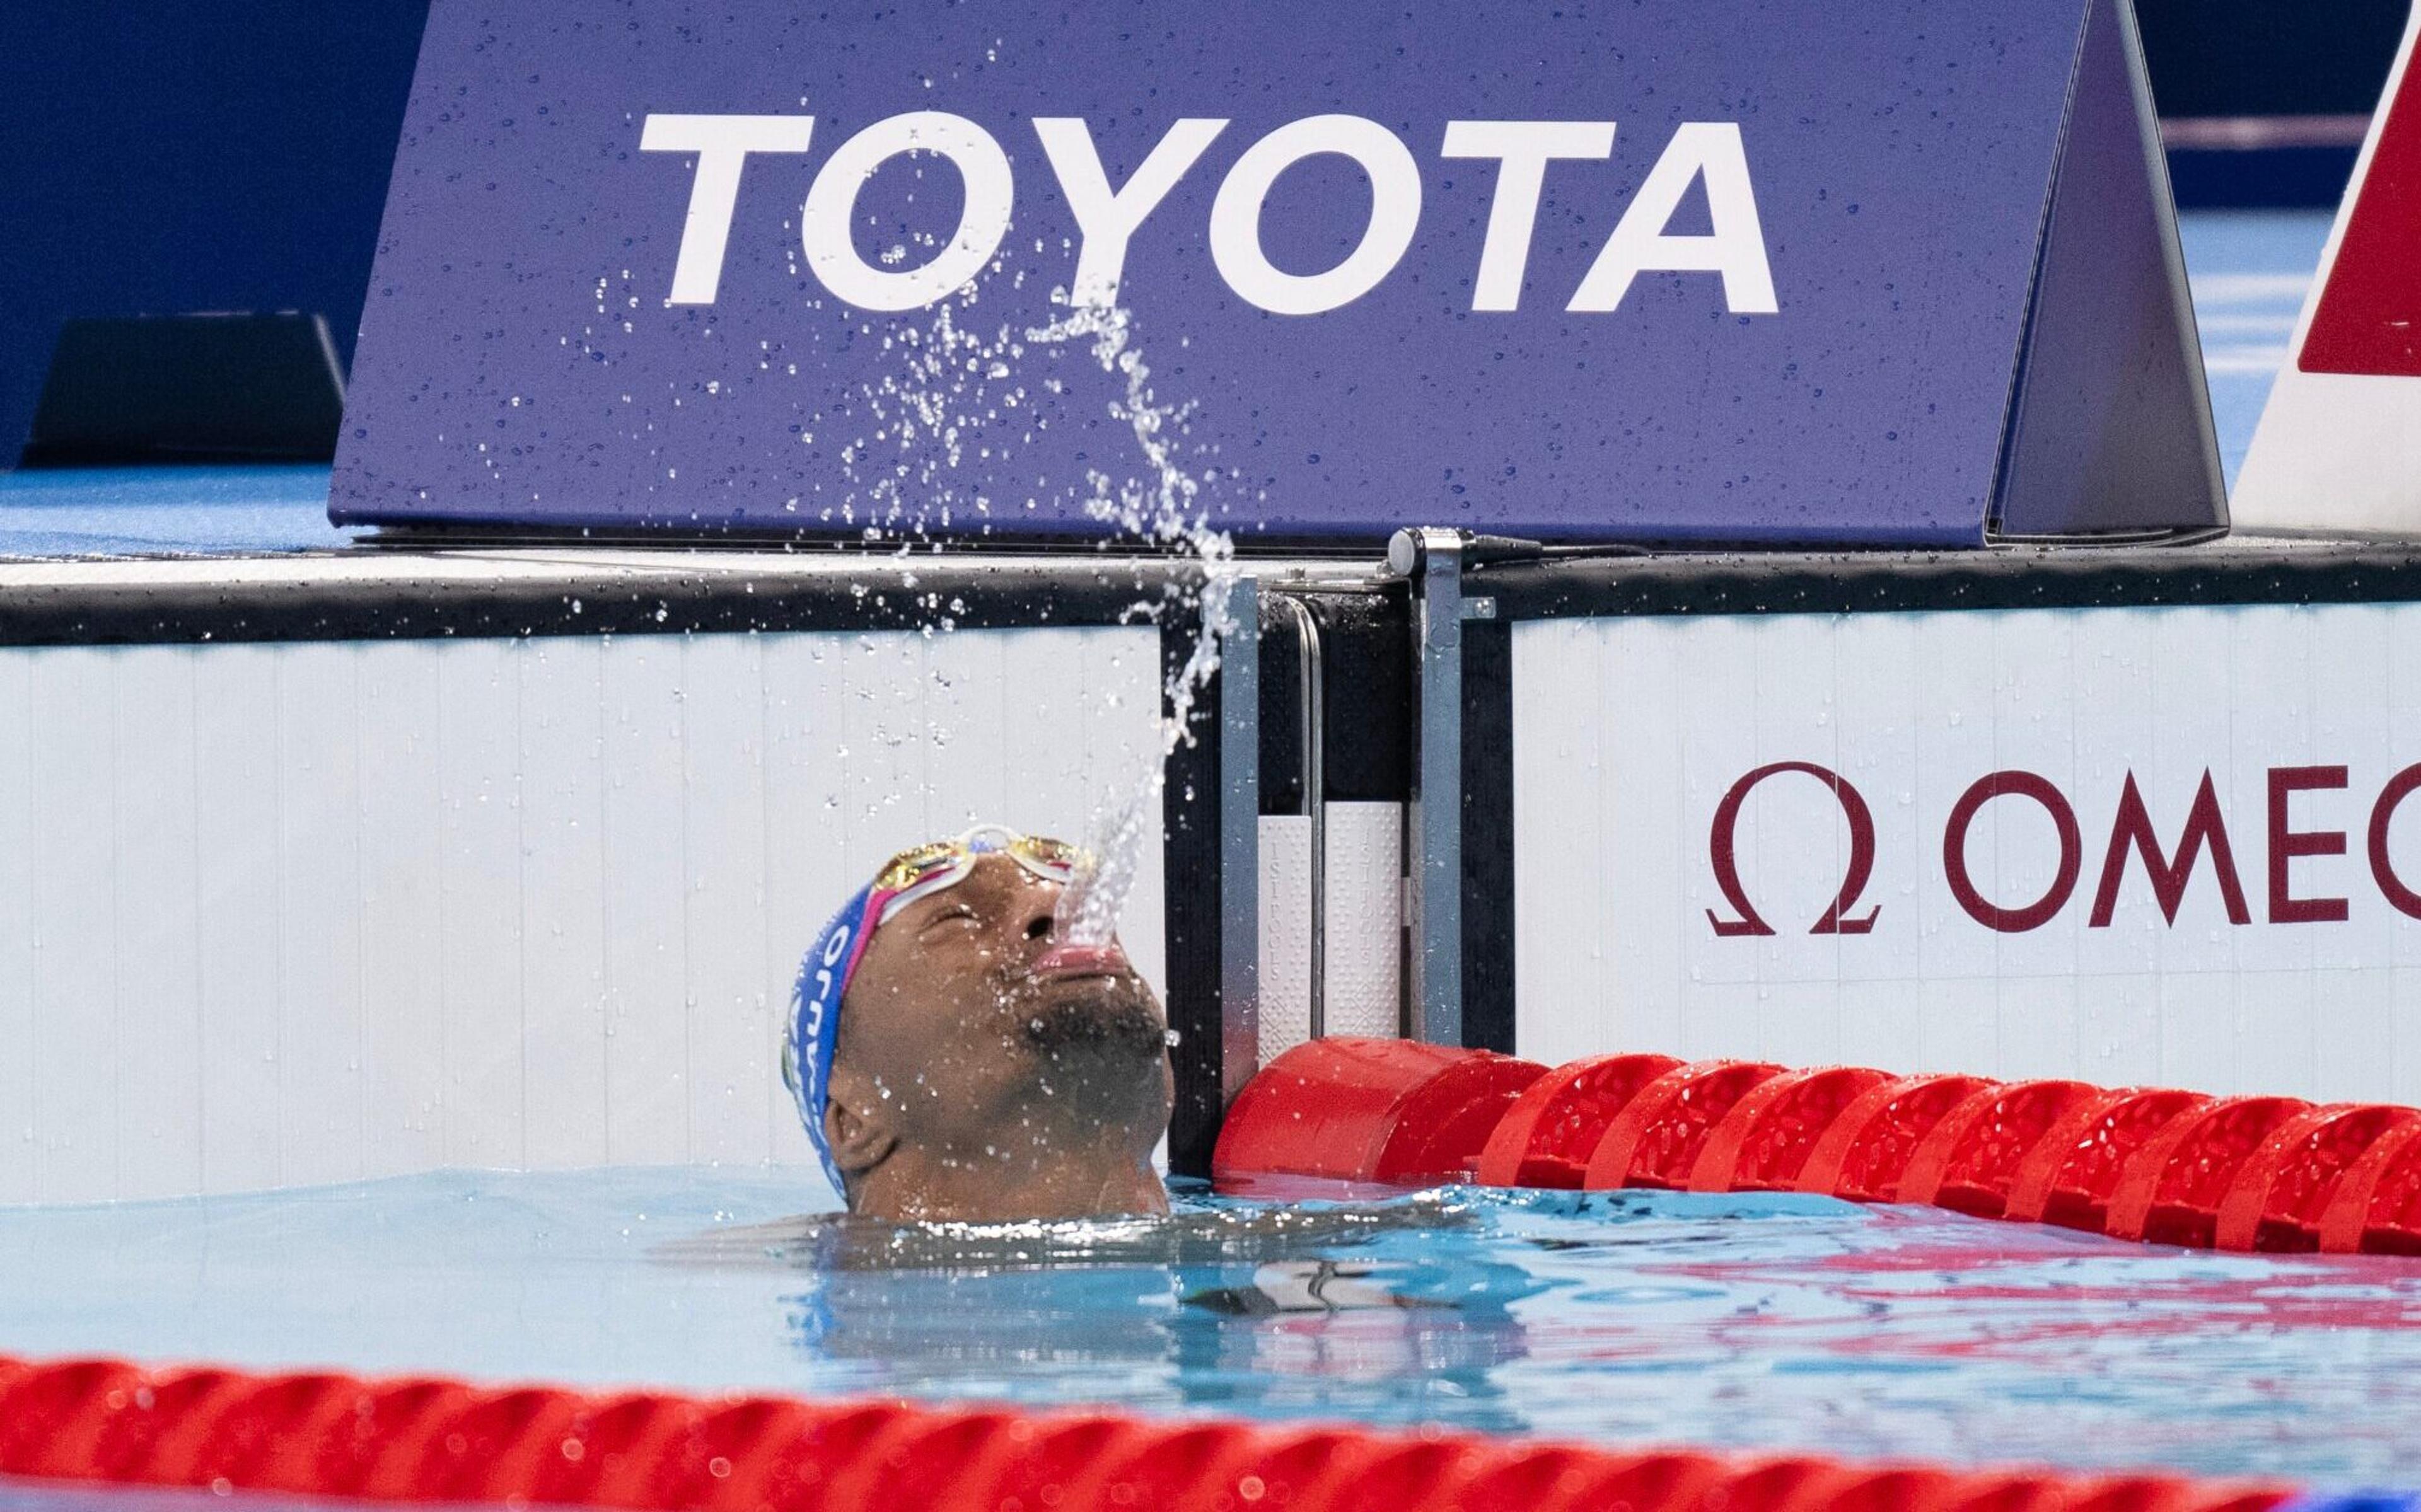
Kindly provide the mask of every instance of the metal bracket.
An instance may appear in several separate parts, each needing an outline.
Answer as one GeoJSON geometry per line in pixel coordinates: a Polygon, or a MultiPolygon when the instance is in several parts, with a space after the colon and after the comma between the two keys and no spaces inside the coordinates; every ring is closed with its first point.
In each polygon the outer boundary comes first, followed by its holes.
{"type": "MultiPolygon", "coordinates": [[[[1461,885],[1462,648],[1464,535],[1452,529],[1424,527],[1398,532],[1389,544],[1389,567],[1413,585],[1417,678],[1413,800],[1409,808],[1407,851],[1411,939],[1408,1003],[1413,1037],[1428,1043],[1460,1046],[1462,1042],[1462,963],[1461,885]]],[[[1492,616],[1493,599],[1481,601],[1492,616]]]]}
{"type": "Polygon", "coordinates": [[[1304,809],[1309,822],[1309,944],[1308,1030],[1311,1039],[1324,1037],[1326,888],[1323,651],[1317,619],[1301,599],[1281,592],[1273,597],[1288,610],[1297,629],[1302,697],[1300,707],[1304,809]]]}
{"type": "Polygon", "coordinates": [[[1220,890],[1221,1089],[1223,1105],[1231,1101],[1258,1068],[1259,1030],[1259,653],[1258,583],[1248,575],[1230,584],[1226,608],[1231,627],[1221,647],[1220,803],[1220,890]]]}

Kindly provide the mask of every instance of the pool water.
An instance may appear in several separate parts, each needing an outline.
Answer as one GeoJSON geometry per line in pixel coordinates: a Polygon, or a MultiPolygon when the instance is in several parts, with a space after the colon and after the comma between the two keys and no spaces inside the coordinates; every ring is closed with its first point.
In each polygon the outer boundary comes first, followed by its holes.
{"type": "Polygon", "coordinates": [[[328,467],[309,464],[232,465],[82,468],[0,472],[0,557],[145,556],[165,554],[238,554],[338,549],[352,543],[357,533],[332,526],[327,520],[328,467]]]}
{"type": "Polygon", "coordinates": [[[2296,321],[2325,246],[2332,217],[2304,210],[2196,211],[2179,216],[2180,232],[2224,474],[2231,488],[2239,475],[2276,374],[2284,365],[2296,321]]]}
{"type": "Polygon", "coordinates": [[[448,1174],[279,1193],[167,1203],[0,1210],[0,1337],[8,1352],[459,1374],[484,1379],[1116,1406],[1142,1411],[1442,1425],[1598,1441],[1803,1449],[1844,1456],[2272,1474],[2330,1488],[2421,1482],[2421,1267],[2402,1259],[2216,1256],[1913,1208],[1864,1208],[1819,1197],[1443,1191],[1365,1204],[1275,1207],[1186,1193],[1173,1220],[920,1231],[853,1230],[798,1213],[818,1182],[784,1170],[620,1169],[552,1175],[448,1174]]]}

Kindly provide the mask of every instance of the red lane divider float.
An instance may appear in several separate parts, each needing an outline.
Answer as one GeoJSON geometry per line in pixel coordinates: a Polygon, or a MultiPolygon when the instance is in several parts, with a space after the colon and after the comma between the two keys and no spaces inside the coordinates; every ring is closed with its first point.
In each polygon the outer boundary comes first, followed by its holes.
{"type": "Polygon", "coordinates": [[[1607,1124],[1648,1085],[1682,1064],[1671,1056],[1641,1054],[1604,1056],[1575,1062],[1534,1078],[1491,1131],[1476,1166],[1478,1181],[1492,1186],[1577,1187],[1607,1124]]]}
{"type": "Polygon", "coordinates": [[[1678,1451],[1628,1452],[1453,1435],[1134,1419],[1122,1416],[641,1394],[593,1395],[548,1387],[483,1388],[444,1380],[364,1380],[332,1375],[258,1376],[213,1368],[148,1370],[110,1360],[32,1365],[0,1359],[0,1475],[423,1504],[562,1504],[671,1512],[1570,1512],[1617,1506],[1635,1512],[2271,1512],[2290,1495],[2279,1487],[2154,1476],[2090,1476],[1898,1466],[1857,1467],[1810,1457],[1728,1457],[1678,1451]]]}
{"type": "Polygon", "coordinates": [[[1985,1079],[1966,1076],[1932,1075],[1893,1079],[1877,1084],[1845,1109],[1837,1120],[1820,1136],[1802,1170],[1796,1190],[1864,1201],[1896,1201],[1900,1177],[1922,1143],[1945,1117],[1973,1096],[1991,1085],[1985,1079]]]}
{"type": "Polygon", "coordinates": [[[1529,1085],[1546,1073],[1544,1068],[1513,1058],[1398,1040],[1337,1037],[1311,1041],[1285,1054],[1251,1080],[1232,1103],[1218,1146],[1218,1159],[1233,1170],[1375,1183],[1418,1183],[1443,1171],[1463,1170],[1529,1085]]]}
{"type": "Polygon", "coordinates": [[[1649,1083],[1610,1119],[1585,1169],[1582,1186],[1593,1189],[1630,1186],[1685,1190],[1713,1130],[1758,1086],[1783,1074],[1780,1066],[1750,1062],[1705,1062],[1680,1067],[1649,1083]]]}
{"type": "Polygon", "coordinates": [[[1713,1192],[1799,1191],[1864,1201],[1933,1204],[1977,1216],[2042,1222],[2128,1239],[2241,1251],[2421,1254],[2421,1110],[2380,1104],[2315,1105],[2290,1098],[2216,1098],[2175,1089],[2105,1088],[2066,1080],[2005,1083],[1966,1075],[1897,1076],[1858,1067],[1788,1070],[1766,1063],[1629,1054],[1590,1058],[1551,1069],[1513,1057],[1393,1040],[1335,1037],[1289,1050],[1248,1084],[1230,1111],[1213,1161],[1222,1189],[1249,1192],[1287,1177],[1400,1186],[1456,1179],[1488,1185],[1602,1190],[1623,1187],[1713,1192]]]}

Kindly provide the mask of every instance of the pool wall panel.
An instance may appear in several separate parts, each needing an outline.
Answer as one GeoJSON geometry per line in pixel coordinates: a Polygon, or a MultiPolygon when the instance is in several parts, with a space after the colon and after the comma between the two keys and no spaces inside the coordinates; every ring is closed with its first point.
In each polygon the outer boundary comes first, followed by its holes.
{"type": "MultiPolygon", "coordinates": [[[[842,805],[809,785],[771,779],[841,757],[835,717],[850,694],[833,647],[823,638],[783,635],[762,647],[762,669],[769,696],[764,704],[765,802],[761,819],[767,898],[818,898],[832,890],[831,857],[846,852],[848,838],[842,805]]],[[[787,1088],[775,1073],[756,1088],[778,1160],[804,1162],[813,1159],[787,1088]]],[[[785,984],[796,971],[801,927],[816,928],[821,920],[770,919],[758,937],[762,981],[785,984]]],[[[1002,648],[1010,631],[952,638],[952,650],[971,666],[967,676],[988,689],[998,689],[1007,667],[1002,648]]],[[[613,1128],[617,1087],[646,1099],[649,1078],[646,1064],[617,1032],[607,1043],[608,1059],[624,1057],[620,1077],[609,1080],[609,1128],[613,1128]]],[[[624,916],[633,916],[644,881],[616,877],[609,859],[604,885],[633,890],[624,916]]],[[[605,801],[614,803],[626,775],[609,756],[605,801]]],[[[961,725],[961,734],[976,749],[995,749],[996,735],[961,725]]],[[[645,995],[625,993],[619,1021],[625,1030],[638,1027],[642,1018],[627,1008],[645,995]]],[[[985,812],[1007,813],[995,787],[984,800],[985,812]]],[[[633,1117],[625,1127],[617,1149],[635,1136],[645,1120],[633,1117]]],[[[644,971],[647,964],[625,954],[620,958],[633,971],[644,971]]],[[[616,724],[608,702],[607,728],[616,724]]]]}
{"type": "MultiPolygon", "coordinates": [[[[280,1048],[281,778],[275,758],[278,718],[277,650],[266,646],[222,647],[196,667],[195,789],[196,850],[187,882],[200,901],[200,968],[196,997],[201,1054],[195,1070],[203,1096],[202,1191],[213,1194],[283,1183],[280,1048]]],[[[79,813],[46,814],[46,829],[98,824],[109,817],[103,802],[93,798],[79,813]]],[[[52,1021],[62,1036],[79,1032],[80,1021],[70,1012],[52,1021]]],[[[25,651],[6,657],[39,664],[49,653],[25,651]]]]}
{"type": "MultiPolygon", "coordinates": [[[[900,631],[12,647],[0,655],[0,1200],[68,1202],[231,1192],[467,1165],[527,1167],[807,1161],[773,1055],[797,951],[840,896],[893,850],[985,818],[1083,836],[1105,793],[1131,791],[1157,752],[1159,630],[1144,627],[900,631]]],[[[1162,858],[1148,847],[1125,931],[1140,970],[1164,983],[1162,858]]]]}
{"type": "Polygon", "coordinates": [[[362,910],[381,924],[362,935],[364,1062],[381,1070],[364,1083],[364,1124],[379,1136],[364,1140],[366,1175],[382,1177],[431,1169],[445,1164],[445,1039],[414,1022],[415,1005],[440,1002],[445,936],[441,901],[441,780],[435,757],[440,740],[439,660],[414,644],[360,644],[360,807],[362,910]]]}
{"type": "Polygon", "coordinates": [[[518,682],[514,659],[525,649],[504,641],[476,641],[440,654],[438,768],[440,774],[441,993],[434,1022],[445,1047],[446,1076],[441,1091],[446,1164],[515,1168],[526,1163],[523,986],[517,946],[524,898],[522,888],[518,682]]]}
{"type": "Polygon", "coordinates": [[[34,1063],[37,1023],[33,992],[35,943],[30,927],[37,871],[31,848],[36,828],[32,805],[34,750],[31,717],[31,663],[23,659],[0,658],[0,916],[18,921],[18,927],[0,931],[0,1106],[9,1110],[0,1123],[0,1202],[28,1202],[39,1196],[39,1164],[30,1147],[37,1135],[34,1112],[38,1072],[34,1063]]]}
{"type": "Polygon", "coordinates": [[[33,668],[35,859],[37,880],[29,932],[34,942],[34,1115],[26,1142],[37,1163],[39,1196],[53,1199],[83,1191],[114,1193],[118,1189],[117,1076],[128,1050],[120,1039],[117,995],[115,751],[116,711],[111,692],[112,652],[69,648],[44,659],[33,668]]]}
{"type": "MultiPolygon", "coordinates": [[[[358,650],[341,643],[320,643],[280,650],[273,658],[277,693],[273,757],[261,772],[276,777],[278,851],[276,992],[282,1183],[309,1185],[359,1179],[365,1173],[365,1144],[378,1134],[365,1121],[361,947],[365,931],[376,925],[361,910],[358,650]]],[[[205,856],[200,865],[206,886],[213,867],[205,856]]],[[[207,669],[207,654],[186,653],[207,669]]]]}
{"type": "Polygon", "coordinates": [[[520,661],[520,742],[526,775],[522,787],[523,896],[551,902],[548,916],[520,920],[521,991],[529,1031],[522,1052],[543,1074],[523,1079],[527,1126],[526,1163],[552,1168],[604,1164],[607,1158],[605,1001],[605,858],[602,789],[611,777],[599,760],[604,717],[602,680],[605,642],[580,638],[536,647],[520,661]]]}
{"type": "Polygon", "coordinates": [[[197,707],[192,657],[180,647],[148,647],[122,652],[114,680],[113,788],[116,999],[118,1040],[115,1115],[123,1143],[118,1156],[117,1189],[129,1197],[172,1195],[200,1189],[203,1090],[194,1069],[200,1058],[202,1023],[198,1012],[200,909],[194,886],[198,833],[195,794],[197,707]]]}
{"type": "MultiPolygon", "coordinates": [[[[693,1162],[768,1161],[773,1155],[773,1118],[762,1088],[778,1079],[775,1025],[786,979],[768,979],[765,967],[768,899],[765,893],[763,717],[766,698],[691,697],[682,700],[686,721],[682,851],[688,886],[683,908],[689,1055],[689,1154],[693,1162]]],[[[763,687],[761,647],[755,638],[711,637],[682,641],[685,690],[763,687]]],[[[801,917],[806,909],[785,908],[787,931],[804,942],[822,920],[801,917]]],[[[914,675],[915,657],[901,658],[911,664],[860,683],[897,697],[895,678],[914,675]]],[[[900,748],[912,757],[921,755],[925,742],[911,739],[900,748]]],[[[914,827],[930,834],[929,815],[919,815],[914,827]]]]}
{"type": "MultiPolygon", "coordinates": [[[[677,665],[682,650],[678,641],[647,638],[606,662],[601,760],[613,776],[605,795],[605,928],[606,1063],[603,1116],[613,1163],[639,1163],[688,1146],[686,952],[665,935],[662,921],[679,921],[684,911],[684,867],[662,865],[664,856],[682,856],[685,730],[677,665]]],[[[763,966],[767,981],[779,980],[777,962],[763,966]]]]}
{"type": "MultiPolygon", "coordinates": [[[[2175,1084],[2209,1091],[2421,1101],[2421,922],[2397,912],[2371,876],[2366,833],[2382,785],[2421,757],[2421,714],[2402,694],[2421,673],[2421,605],[2278,604],[1839,614],[1643,615],[1543,619],[1515,626],[1514,650],[1517,1042],[1521,1054],[1551,1062],[1617,1050],[2175,1084]],[[2081,869],[2065,906],[2038,928],[2000,933],[1968,915],[1947,884],[1944,848],[1948,814],[1972,782],[2013,768],[2040,775],[2073,805],[2081,869]],[[2172,856],[2208,771],[2249,920],[2235,924],[2209,852],[2194,867],[2172,924],[2132,852],[2106,927],[2089,922],[2124,784],[2137,782],[2160,846],[2172,856]],[[1758,767],[1806,761],[1838,773],[1873,816],[1873,873],[1847,918],[1880,909],[1870,932],[1811,933],[1851,867],[1854,826],[1820,779],[1783,772],[1747,789],[1733,836],[1742,891],[1773,932],[1717,932],[1738,915],[1714,865],[1718,803],[1758,767]],[[2347,898],[2345,921],[2272,922],[2270,772],[2302,766],[2348,768],[2346,786],[2290,794],[2289,827],[2345,835],[2345,852],[2293,859],[2291,896],[2347,898]]],[[[2041,807],[2007,794],[1977,811],[1964,851],[1977,892],[2008,907],[2045,894],[2058,869],[2060,840],[2041,807]]],[[[2400,874],[2421,877],[2421,797],[2398,811],[2389,849],[2400,874]]]]}
{"type": "Polygon", "coordinates": [[[1309,1037],[1311,967],[1311,820],[1307,815],[1291,814],[1258,817],[1259,872],[1257,877],[1258,941],[1257,1048],[1259,1064],[1266,1065],[1285,1050],[1309,1037]]]}
{"type": "MultiPolygon", "coordinates": [[[[1403,927],[1401,902],[1404,806],[1398,803],[1331,801],[1326,803],[1325,924],[1323,1025],[1329,1035],[1392,1036],[1401,1033],[1403,927]]],[[[1311,822],[1306,815],[1263,815],[1259,820],[1261,869],[1259,880],[1259,1053],[1262,1064],[1310,1037],[1311,927],[1311,822]]]]}
{"type": "Polygon", "coordinates": [[[1326,818],[1325,916],[1325,1025],[1328,1033],[1361,1036],[1399,1034],[1402,1017],[1402,898],[1404,808],[1398,803],[1330,802],[1326,818]]]}

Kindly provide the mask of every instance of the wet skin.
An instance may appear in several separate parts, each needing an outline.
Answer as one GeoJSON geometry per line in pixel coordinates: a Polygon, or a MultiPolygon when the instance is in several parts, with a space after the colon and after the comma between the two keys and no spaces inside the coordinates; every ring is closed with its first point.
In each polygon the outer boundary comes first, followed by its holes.
{"type": "Polygon", "coordinates": [[[1001,855],[985,855],[962,882],[916,900],[879,927],[844,997],[825,1124],[854,1214],[895,1221],[982,1223],[1166,1212],[1167,1195],[1149,1161],[1167,1121],[1173,1093],[1162,1005],[1119,952],[1057,946],[1052,918],[1060,889],[1001,855]]]}

